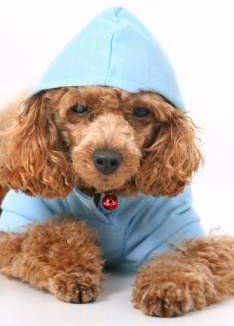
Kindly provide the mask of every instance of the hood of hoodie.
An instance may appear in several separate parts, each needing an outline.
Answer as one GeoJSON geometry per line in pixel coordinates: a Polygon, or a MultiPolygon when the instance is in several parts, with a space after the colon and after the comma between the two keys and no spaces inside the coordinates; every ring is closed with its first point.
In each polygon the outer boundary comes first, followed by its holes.
{"type": "Polygon", "coordinates": [[[117,87],[129,92],[149,91],[161,94],[178,108],[183,109],[184,105],[178,86],[175,74],[169,60],[158,43],[142,23],[132,14],[127,10],[121,7],[114,7],[105,10],[94,18],[85,28],[72,39],[56,57],[31,95],[46,89],[70,86],[89,86],[93,85],[117,87]]]}

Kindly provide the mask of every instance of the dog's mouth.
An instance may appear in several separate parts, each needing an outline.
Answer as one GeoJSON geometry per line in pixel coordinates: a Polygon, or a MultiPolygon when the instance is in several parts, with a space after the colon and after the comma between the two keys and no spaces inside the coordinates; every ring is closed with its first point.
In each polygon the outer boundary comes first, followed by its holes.
{"type": "Polygon", "coordinates": [[[84,187],[87,189],[91,190],[96,193],[116,193],[121,191],[124,187],[127,184],[133,179],[136,173],[137,172],[129,174],[131,175],[123,176],[121,170],[110,175],[103,175],[102,173],[96,172],[98,173],[92,172],[91,172],[85,175],[82,173],[82,169],[80,169],[78,173],[78,176],[77,187],[84,187]]]}
{"type": "Polygon", "coordinates": [[[83,151],[74,152],[73,159],[74,168],[78,176],[77,186],[93,189],[98,193],[117,192],[133,179],[139,169],[140,161],[140,153],[138,152],[133,153],[125,151],[125,153],[112,148],[105,149],[98,149],[91,152],[83,151]]]}

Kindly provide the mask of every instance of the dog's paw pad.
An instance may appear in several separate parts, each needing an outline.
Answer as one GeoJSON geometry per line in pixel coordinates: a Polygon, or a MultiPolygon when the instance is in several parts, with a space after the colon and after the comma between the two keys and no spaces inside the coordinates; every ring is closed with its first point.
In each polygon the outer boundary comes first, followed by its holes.
{"type": "Polygon", "coordinates": [[[82,273],[66,273],[62,272],[50,279],[50,291],[60,300],[65,302],[74,303],[85,303],[94,302],[96,299],[100,290],[99,285],[95,281],[93,277],[88,274],[82,273]]]}

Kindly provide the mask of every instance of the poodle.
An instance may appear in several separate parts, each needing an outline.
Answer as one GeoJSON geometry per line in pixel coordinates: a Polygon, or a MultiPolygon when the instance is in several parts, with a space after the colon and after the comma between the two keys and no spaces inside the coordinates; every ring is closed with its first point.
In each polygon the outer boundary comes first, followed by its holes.
{"type": "Polygon", "coordinates": [[[85,35],[74,40],[55,62],[40,85],[31,93],[10,106],[2,114],[0,124],[1,132],[0,182],[3,188],[10,189],[3,199],[0,223],[0,271],[8,277],[12,277],[49,292],[61,301],[75,303],[86,303],[96,301],[101,290],[101,282],[106,278],[105,267],[137,271],[133,288],[132,299],[134,307],[151,316],[170,317],[179,316],[191,311],[199,310],[234,294],[234,238],[227,236],[206,236],[200,224],[200,220],[192,206],[190,183],[193,175],[202,163],[202,157],[196,136],[196,126],[181,105],[182,101],[174,82],[174,76],[163,56],[158,55],[157,74],[154,74],[153,56],[145,58],[143,45],[147,44],[148,52],[159,53],[145,28],[124,8],[114,8],[106,11],[85,29],[85,35]],[[102,80],[98,70],[104,61],[109,75],[102,80]],[[94,35],[101,32],[105,42],[99,46],[99,41],[92,42],[94,35]],[[111,40],[112,44],[110,54],[105,56],[103,46],[111,40]],[[134,42],[142,43],[138,55],[134,42]],[[106,33],[112,32],[115,26],[115,37],[109,38],[106,33]],[[146,69],[148,78],[140,86],[146,69]],[[76,48],[80,56],[78,61],[73,54],[76,48]],[[123,60],[126,51],[133,51],[134,55],[129,55],[123,60]],[[123,77],[126,71],[125,62],[127,62],[128,78],[123,77]],[[86,71],[87,60],[93,60],[86,71]],[[118,65],[119,69],[113,69],[113,62],[118,65]],[[145,62],[135,66],[138,59],[145,62]]]}

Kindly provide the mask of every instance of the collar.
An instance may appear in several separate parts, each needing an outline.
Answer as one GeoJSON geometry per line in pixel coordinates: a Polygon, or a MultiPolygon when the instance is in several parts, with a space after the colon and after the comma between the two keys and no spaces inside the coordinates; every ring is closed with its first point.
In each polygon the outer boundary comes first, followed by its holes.
{"type": "Polygon", "coordinates": [[[91,206],[94,207],[106,215],[107,214],[113,213],[117,211],[122,201],[122,196],[109,193],[105,193],[101,194],[98,193],[88,194],[82,190],[76,187],[73,190],[78,197],[79,197],[83,204],[89,207],[91,206]],[[115,209],[108,209],[107,207],[109,203],[110,207],[115,205],[114,201],[116,201],[116,205],[115,209]]]}

